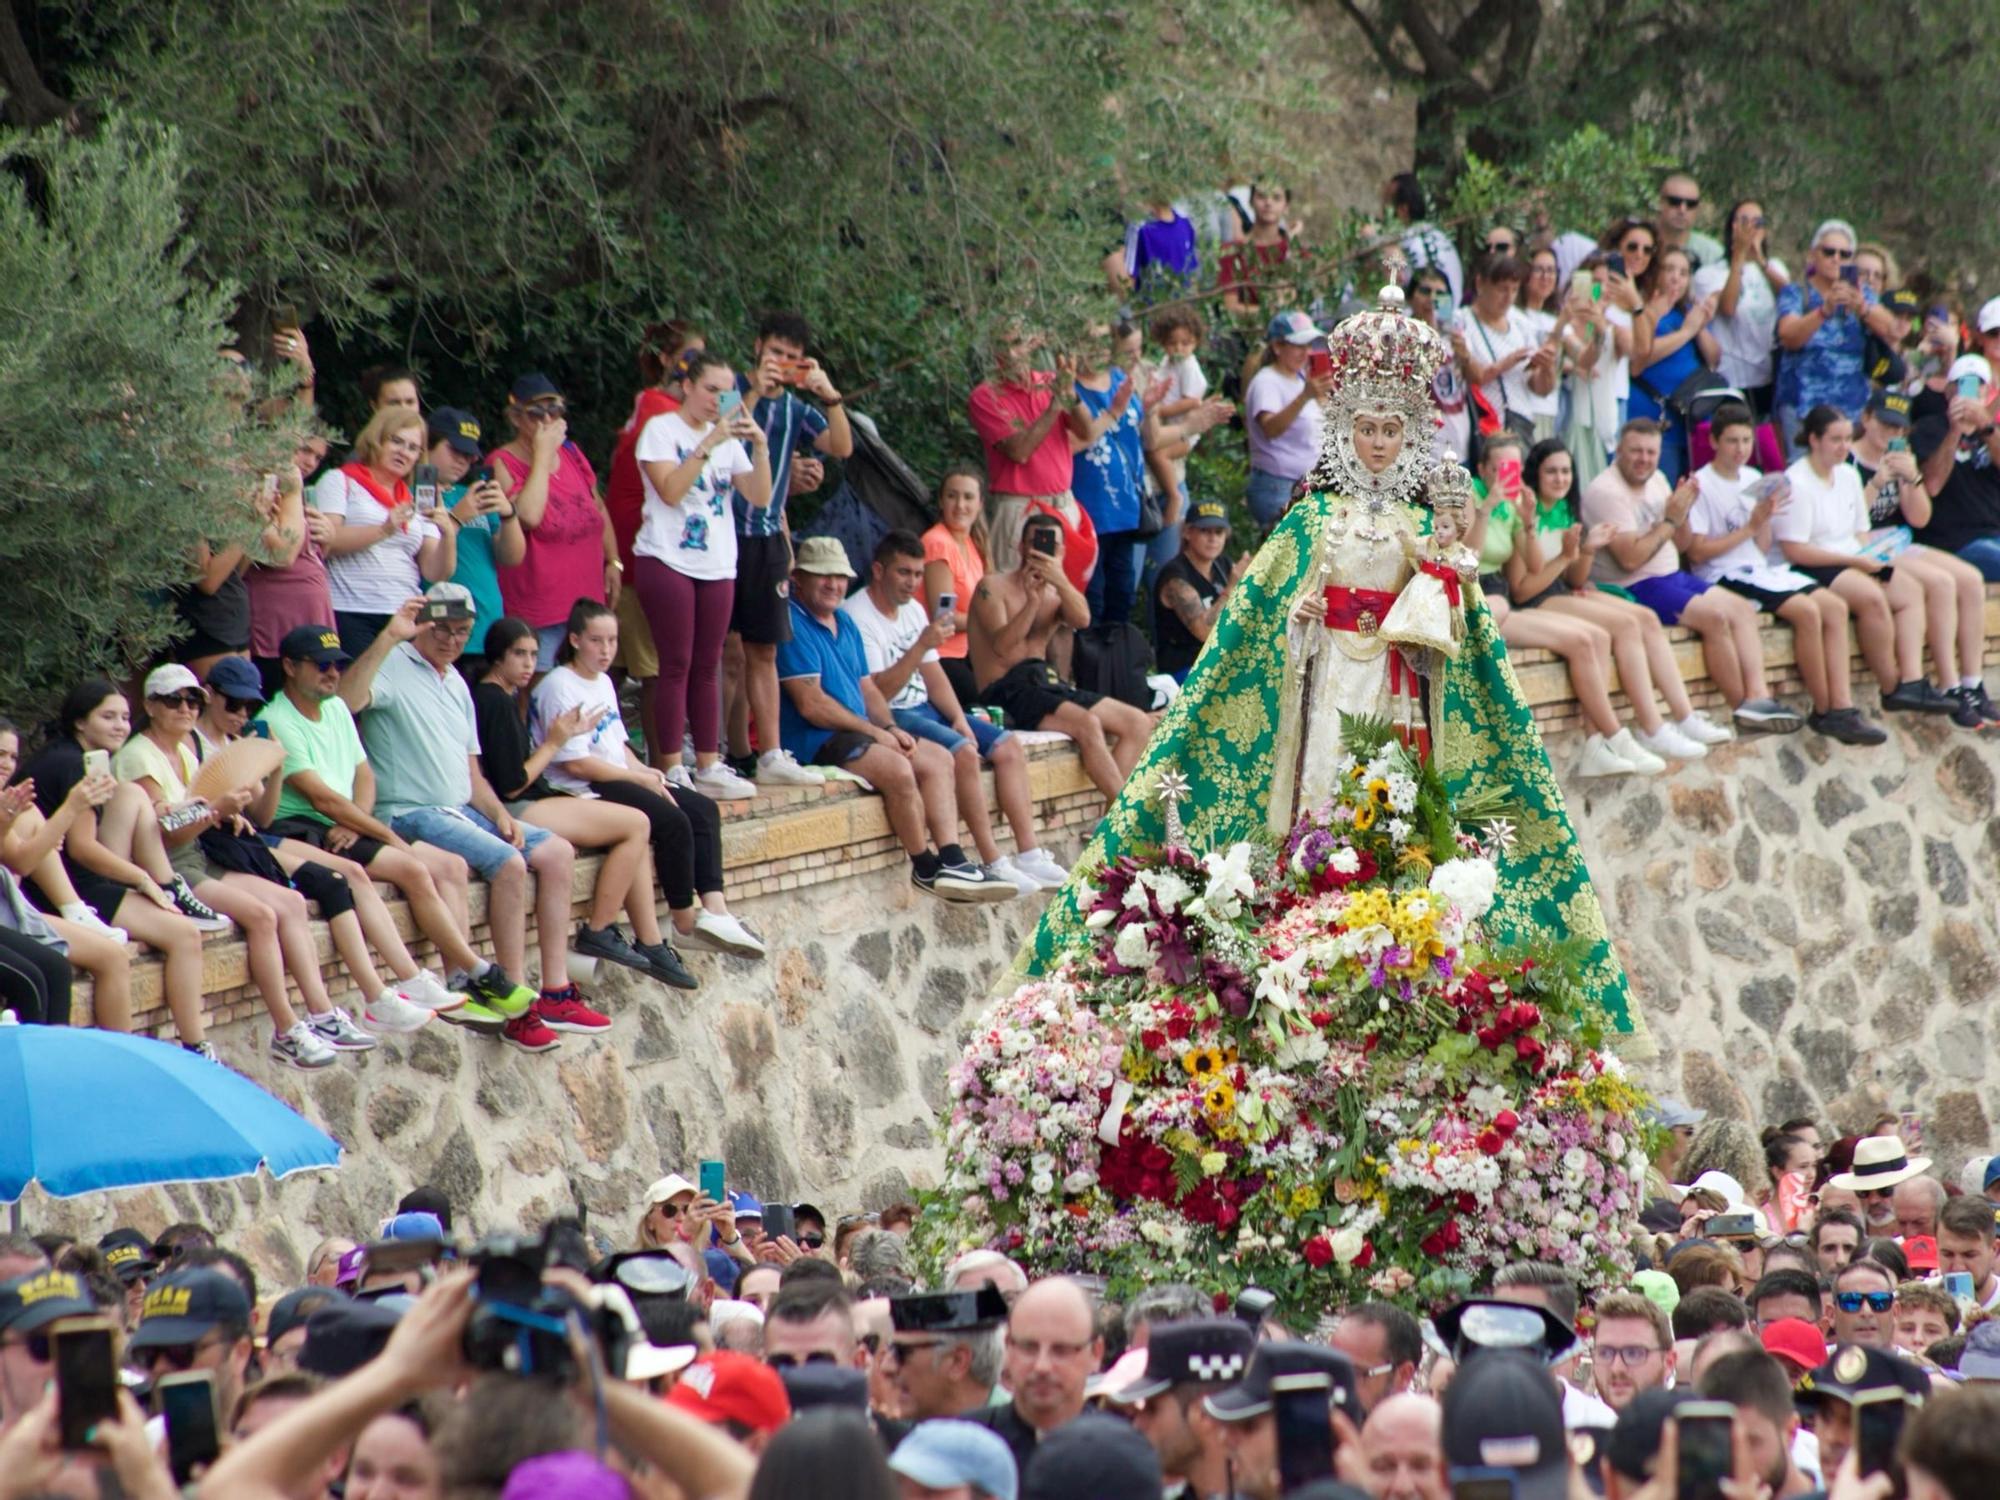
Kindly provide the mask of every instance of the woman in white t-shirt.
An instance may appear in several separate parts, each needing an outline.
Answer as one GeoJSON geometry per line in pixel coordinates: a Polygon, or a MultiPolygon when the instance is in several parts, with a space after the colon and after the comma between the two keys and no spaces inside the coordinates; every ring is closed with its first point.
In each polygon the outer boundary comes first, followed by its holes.
{"type": "MultiPolygon", "coordinates": [[[[773,491],[766,434],[743,406],[730,367],[719,355],[696,349],[686,354],[680,409],[650,418],[634,447],[644,494],[633,582],[660,655],[652,743],[656,753],[675,761],[691,727],[698,764],[690,786],[726,798],[750,797],[755,790],[720,762],[720,663],[733,608],[737,552],[733,499],[739,493],[752,508],[767,508],[773,491]]],[[[670,775],[685,778],[677,763],[670,775]]]]}
{"type": "Polygon", "coordinates": [[[581,714],[586,731],[564,738],[547,763],[548,782],[575,797],[617,803],[648,818],[654,864],[679,940],[697,947],[749,957],[763,957],[765,944],[730,913],[724,896],[720,820],[713,800],[674,784],[634,753],[620,715],[616,688],[608,674],[618,651],[618,622],[614,611],[602,604],[580,599],[572,610],[558,665],[535,687],[530,732],[538,743],[553,739],[549,728],[571,712],[581,714]]]}
{"type": "Polygon", "coordinates": [[[1477,293],[1472,303],[1458,312],[1450,336],[1461,370],[1502,420],[1511,414],[1533,426],[1535,398],[1553,396],[1557,386],[1554,353],[1543,354],[1532,323],[1515,301],[1526,275],[1520,261],[1504,255],[1487,257],[1475,270],[1477,293]]]}
{"type": "Polygon", "coordinates": [[[1716,296],[1716,313],[1707,326],[1719,349],[1718,371],[1749,398],[1753,411],[1760,419],[1770,411],[1776,367],[1777,290],[1789,284],[1789,273],[1782,261],[1766,256],[1767,218],[1760,203],[1751,198],[1732,205],[1724,225],[1724,262],[1703,266],[1695,275],[1691,293],[1697,301],[1716,296]]]}
{"type": "Polygon", "coordinates": [[[330,596],[343,650],[357,659],[406,600],[423,592],[426,583],[450,578],[455,570],[457,523],[442,506],[420,516],[408,482],[413,468],[424,459],[427,441],[426,420],[412,407],[392,405],[379,408],[358,436],[351,459],[321,478],[314,491],[314,507],[337,524],[325,546],[330,596]]]}
{"type": "Polygon", "coordinates": [[[1862,534],[1869,529],[1869,500],[1858,472],[1848,461],[1852,429],[1846,414],[1824,403],[1809,411],[1797,439],[1806,452],[1785,471],[1791,487],[1789,499],[1773,520],[1773,537],[1786,562],[1836,592],[1848,606],[1864,656],[1880,685],[1884,710],[1951,713],[1956,703],[1924,678],[1925,592],[1917,577],[1863,551],[1862,534]]]}

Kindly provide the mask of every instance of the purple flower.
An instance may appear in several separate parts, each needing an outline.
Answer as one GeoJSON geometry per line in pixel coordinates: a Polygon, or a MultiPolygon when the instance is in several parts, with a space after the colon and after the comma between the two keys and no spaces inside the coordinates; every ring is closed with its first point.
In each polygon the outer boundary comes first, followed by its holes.
{"type": "Polygon", "coordinates": [[[1152,930],[1159,949],[1159,966],[1167,983],[1178,986],[1190,983],[1196,971],[1196,961],[1188,942],[1188,936],[1184,925],[1177,921],[1163,921],[1152,930]]]}

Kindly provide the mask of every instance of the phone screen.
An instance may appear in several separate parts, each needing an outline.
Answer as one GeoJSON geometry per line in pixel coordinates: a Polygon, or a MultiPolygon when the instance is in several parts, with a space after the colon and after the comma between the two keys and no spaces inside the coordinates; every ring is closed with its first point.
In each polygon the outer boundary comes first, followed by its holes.
{"type": "Polygon", "coordinates": [[[1859,1473],[1863,1476],[1878,1473],[1888,1473],[1895,1485],[1894,1495],[1904,1494],[1902,1474],[1895,1457],[1908,1409],[1906,1402],[1898,1395],[1887,1399],[1864,1403],[1855,1407],[1856,1435],[1859,1473]]]}
{"type": "Polygon", "coordinates": [[[411,490],[416,512],[421,515],[430,515],[436,508],[438,493],[438,470],[430,464],[419,464],[411,472],[411,490]]]}
{"type": "Polygon", "coordinates": [[[1433,303],[1439,325],[1447,325],[1451,323],[1455,310],[1454,298],[1447,291],[1434,296],[1433,303]]]}
{"type": "Polygon", "coordinates": [[[482,464],[473,469],[469,475],[467,481],[469,485],[477,485],[492,482],[494,470],[490,464],[482,464]]]}
{"type": "Polygon", "coordinates": [[[698,1182],[700,1193],[718,1204],[727,1202],[725,1191],[725,1164],[719,1160],[704,1160],[699,1165],[698,1182]]]}
{"type": "Polygon", "coordinates": [[[1311,378],[1318,380],[1323,380],[1331,378],[1332,371],[1330,351],[1315,348],[1309,355],[1308,366],[1311,378]]]}
{"type": "Polygon", "coordinates": [[[91,1448],[87,1436],[100,1422],[117,1419],[119,1388],[111,1327],[105,1319],[67,1320],[78,1326],[65,1327],[63,1321],[50,1326],[54,1344],[53,1360],[60,1420],[60,1443],[64,1450],[79,1451],[91,1448]]]}
{"type": "Polygon", "coordinates": [[[764,1232],[769,1238],[776,1239],[782,1237],[796,1239],[796,1223],[792,1207],[786,1204],[767,1204],[764,1211],[763,1226],[764,1232]]]}
{"type": "Polygon", "coordinates": [[[1286,1495],[1333,1474],[1334,1443],[1330,1420],[1330,1387],[1324,1376],[1307,1377],[1315,1383],[1298,1389],[1284,1389],[1288,1377],[1276,1376],[1271,1383],[1282,1490],[1286,1495]]]}
{"type": "Polygon", "coordinates": [[[955,615],[957,598],[955,592],[945,592],[940,595],[937,602],[935,613],[939,616],[955,615]]]}
{"type": "Polygon", "coordinates": [[[1722,1416],[1694,1416],[1683,1414],[1676,1419],[1679,1436],[1679,1470],[1676,1500],[1723,1500],[1722,1481],[1734,1473],[1733,1430],[1731,1418],[1722,1416]]]}
{"type": "Polygon", "coordinates": [[[213,1378],[204,1372],[164,1376],[156,1385],[157,1406],[167,1428],[170,1467],[176,1484],[191,1482],[196,1466],[209,1464],[220,1454],[213,1378]]]}

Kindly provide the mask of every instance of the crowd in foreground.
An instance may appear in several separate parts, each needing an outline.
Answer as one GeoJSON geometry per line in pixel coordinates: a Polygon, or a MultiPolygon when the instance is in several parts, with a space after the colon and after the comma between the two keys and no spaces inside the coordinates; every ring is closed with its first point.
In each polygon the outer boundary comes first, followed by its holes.
{"type": "Polygon", "coordinates": [[[107,1470],[132,1500],[186,1493],[226,1500],[435,1500],[749,1496],[756,1500],[1277,1500],[1288,1495],[1375,1500],[1610,1500],[1987,1499],[2000,1491],[2000,1157],[1975,1157],[1955,1181],[1933,1176],[1894,1115],[1823,1150],[1815,1122],[1795,1119],[1763,1131],[1661,1100],[1652,1199],[1630,1231],[1641,1269],[1586,1299],[1560,1268],[1532,1260],[1497,1267],[1471,1296],[1420,1317],[1390,1302],[1284,1310],[1267,1294],[1158,1283],[1116,1301],[1088,1270],[1037,1278],[997,1250],[966,1251],[924,1285],[910,1246],[919,1211],[907,1203],[830,1220],[817,1205],[710,1196],[678,1173],[652,1184],[634,1232],[615,1241],[560,1220],[539,1236],[470,1237],[436,1188],[414,1189],[365,1240],[326,1238],[306,1258],[304,1282],[278,1292],[199,1225],[113,1230],[92,1247],[59,1235],[0,1239],[0,1500],[96,1495],[107,1470]]]}

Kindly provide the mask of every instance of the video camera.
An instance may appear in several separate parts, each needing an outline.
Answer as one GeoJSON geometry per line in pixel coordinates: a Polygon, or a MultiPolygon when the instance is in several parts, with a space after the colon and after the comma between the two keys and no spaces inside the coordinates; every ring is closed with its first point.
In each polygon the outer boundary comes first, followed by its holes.
{"type": "Polygon", "coordinates": [[[593,1304],[585,1304],[566,1291],[544,1284],[544,1271],[556,1266],[586,1273],[591,1263],[587,1244],[576,1226],[558,1221],[537,1238],[499,1233],[485,1237],[466,1254],[466,1262],[475,1268],[474,1307],[461,1344],[465,1358],[476,1369],[565,1383],[579,1373],[570,1335],[574,1321],[601,1350],[606,1369],[622,1373],[631,1344],[637,1336],[637,1318],[621,1288],[603,1287],[593,1304]]]}

